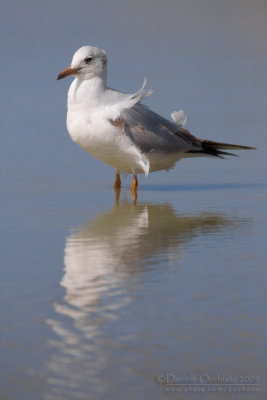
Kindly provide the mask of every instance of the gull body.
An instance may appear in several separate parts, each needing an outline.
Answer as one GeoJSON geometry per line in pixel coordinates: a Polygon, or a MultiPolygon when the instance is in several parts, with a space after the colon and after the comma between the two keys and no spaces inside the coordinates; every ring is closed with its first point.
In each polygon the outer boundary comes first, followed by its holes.
{"type": "Polygon", "coordinates": [[[146,79],[140,90],[132,94],[126,94],[107,87],[107,58],[104,50],[90,46],[82,46],[74,55],[70,66],[58,75],[58,80],[70,75],[75,77],[68,91],[67,112],[67,129],[73,141],[93,156],[115,168],[117,172],[115,186],[119,187],[121,185],[119,171],[134,174],[133,191],[137,188],[137,174],[153,172],[159,170],[169,170],[182,158],[201,156],[210,156],[223,158],[225,154],[234,155],[223,151],[220,149],[251,149],[251,147],[228,144],[199,139],[183,128],[186,118],[182,110],[171,113],[172,121],[166,119],[155,113],[141,103],[143,99],[149,96],[152,92],[145,89],[146,79]]]}

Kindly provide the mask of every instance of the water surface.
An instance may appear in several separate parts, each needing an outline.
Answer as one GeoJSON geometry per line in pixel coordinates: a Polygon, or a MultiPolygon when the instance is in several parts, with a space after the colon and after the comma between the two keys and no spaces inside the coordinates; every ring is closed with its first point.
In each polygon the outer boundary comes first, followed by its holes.
{"type": "Polygon", "coordinates": [[[266,173],[266,53],[266,3],[259,1],[201,1],[130,2],[114,1],[39,2],[27,0],[23,7],[15,0],[2,6],[1,73],[1,201],[1,356],[0,397],[6,400],[147,399],[177,398],[264,399],[266,395],[265,377],[266,319],[266,202],[267,198],[266,173]],[[187,129],[204,138],[256,146],[258,151],[240,153],[241,157],[226,160],[198,159],[181,161],[174,170],[141,177],[136,205],[130,194],[130,177],[124,177],[119,200],[113,190],[114,171],[88,155],[71,142],[65,128],[66,94],[70,81],[55,82],[58,72],[67,66],[75,49],[86,43],[104,47],[109,54],[109,85],[128,92],[138,89],[145,75],[154,93],[145,103],[166,117],[175,109],[183,108],[188,117],[187,129]],[[233,392],[242,385],[207,386],[203,384],[219,376],[245,383],[240,394],[233,392]],[[196,378],[199,385],[173,385],[187,379],[196,378]]]}

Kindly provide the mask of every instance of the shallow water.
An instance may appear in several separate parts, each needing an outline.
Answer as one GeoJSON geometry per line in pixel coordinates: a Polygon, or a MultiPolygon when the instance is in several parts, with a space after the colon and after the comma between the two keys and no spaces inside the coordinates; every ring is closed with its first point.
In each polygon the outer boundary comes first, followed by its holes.
{"type": "Polygon", "coordinates": [[[194,1],[136,2],[49,2],[40,3],[27,0],[21,9],[16,1],[8,2],[1,10],[1,27],[5,39],[1,41],[2,64],[1,119],[1,200],[1,356],[0,397],[5,400],[152,399],[204,399],[208,397],[224,399],[266,399],[266,368],[264,349],[266,345],[266,241],[267,225],[266,202],[267,196],[266,173],[266,74],[267,54],[265,17],[267,10],[266,4],[257,0],[250,4],[243,1],[194,1]],[[198,159],[181,161],[173,171],[156,173],[141,178],[136,205],[130,196],[130,177],[124,177],[119,200],[113,190],[114,171],[86,154],[71,142],[66,132],[65,121],[66,92],[70,81],[55,82],[58,72],[67,66],[75,49],[86,43],[104,47],[109,53],[109,85],[129,92],[138,89],[145,74],[154,94],[146,101],[147,105],[166,116],[175,109],[183,108],[188,117],[187,128],[200,137],[255,146],[259,150],[239,153],[241,157],[224,160],[198,159]]]}

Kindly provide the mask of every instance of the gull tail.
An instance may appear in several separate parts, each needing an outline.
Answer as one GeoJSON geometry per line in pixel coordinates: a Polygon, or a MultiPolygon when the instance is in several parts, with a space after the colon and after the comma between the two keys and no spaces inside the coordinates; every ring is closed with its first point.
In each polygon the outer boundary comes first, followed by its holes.
{"type": "Polygon", "coordinates": [[[202,140],[200,141],[202,146],[199,150],[190,150],[189,153],[198,153],[199,155],[208,156],[213,156],[221,158],[224,158],[224,155],[237,156],[236,154],[230,152],[222,151],[220,150],[249,150],[256,149],[255,147],[251,147],[247,146],[239,145],[225,143],[217,142],[209,140],[202,140]]]}

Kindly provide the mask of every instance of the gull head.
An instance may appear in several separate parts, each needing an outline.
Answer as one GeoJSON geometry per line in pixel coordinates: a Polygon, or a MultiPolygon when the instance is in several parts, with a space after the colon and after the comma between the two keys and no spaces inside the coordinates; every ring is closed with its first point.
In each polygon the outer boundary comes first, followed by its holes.
{"type": "Polygon", "coordinates": [[[62,79],[68,76],[73,75],[78,79],[83,80],[88,80],[98,76],[106,80],[106,66],[107,62],[105,50],[90,46],[83,46],[75,52],[70,66],[64,70],[58,75],[57,80],[62,79]]]}

